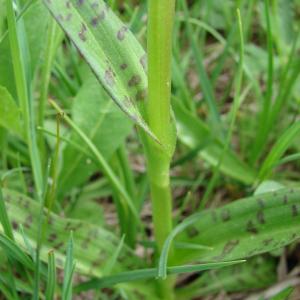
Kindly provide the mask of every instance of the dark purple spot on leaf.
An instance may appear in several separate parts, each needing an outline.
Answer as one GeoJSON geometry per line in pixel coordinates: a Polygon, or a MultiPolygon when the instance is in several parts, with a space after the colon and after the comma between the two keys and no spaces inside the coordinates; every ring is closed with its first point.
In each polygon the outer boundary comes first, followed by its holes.
{"type": "Polygon", "coordinates": [[[12,222],[13,229],[16,230],[17,230],[19,226],[18,224],[14,219],[12,222]]]}
{"type": "Polygon", "coordinates": [[[129,29],[125,26],[124,26],[118,31],[117,36],[118,40],[123,41],[125,38],[126,34],[128,30],[129,29]]]}
{"type": "Polygon", "coordinates": [[[59,250],[62,246],[63,248],[64,243],[65,242],[60,242],[52,247],[57,250],[59,250]]]}
{"type": "Polygon", "coordinates": [[[96,268],[101,266],[102,262],[100,260],[96,260],[92,262],[92,267],[96,268]]]}
{"type": "Polygon", "coordinates": [[[230,218],[230,214],[229,210],[225,209],[221,211],[221,218],[223,222],[225,222],[229,221],[231,217],[230,218]]]}
{"type": "Polygon", "coordinates": [[[257,219],[260,224],[265,224],[265,220],[264,213],[263,211],[258,211],[257,214],[257,219]]]}
{"type": "Polygon", "coordinates": [[[131,87],[138,85],[141,81],[141,77],[138,75],[133,75],[129,81],[128,82],[128,86],[131,87]]]}
{"type": "Polygon", "coordinates": [[[72,224],[71,222],[67,222],[66,227],[65,225],[65,230],[68,231],[75,231],[83,225],[79,222],[80,223],[74,223],[72,224]]]}
{"type": "Polygon", "coordinates": [[[105,19],[105,11],[102,11],[101,13],[92,19],[91,23],[93,27],[96,27],[99,23],[100,22],[104,19],[105,19]]]}
{"type": "Polygon", "coordinates": [[[49,243],[50,242],[54,242],[57,238],[57,235],[55,233],[51,233],[48,238],[49,243]]]}
{"type": "Polygon", "coordinates": [[[252,234],[257,234],[258,232],[257,228],[256,228],[251,220],[247,222],[246,228],[247,232],[254,233],[252,234]]]}
{"type": "Polygon", "coordinates": [[[199,231],[196,227],[193,226],[191,226],[187,228],[187,233],[190,238],[192,238],[197,236],[201,233],[199,231]]]}
{"type": "Polygon", "coordinates": [[[121,70],[126,70],[128,66],[126,63],[124,63],[120,65],[121,70]]]}
{"type": "Polygon", "coordinates": [[[239,244],[239,240],[232,240],[230,241],[229,241],[225,244],[222,252],[222,256],[228,255],[228,254],[232,252],[235,247],[239,244]]]}
{"type": "Polygon", "coordinates": [[[85,24],[83,23],[82,23],[80,32],[78,33],[79,37],[83,42],[86,41],[87,37],[86,39],[86,33],[87,29],[85,24]]]}
{"type": "Polygon", "coordinates": [[[28,228],[27,229],[31,227],[32,223],[33,220],[32,215],[29,215],[26,219],[24,223],[24,227],[28,228]]]}
{"type": "Polygon", "coordinates": [[[296,204],[293,204],[292,207],[292,215],[293,217],[297,217],[298,215],[298,208],[296,204]]]}
{"type": "Polygon", "coordinates": [[[141,90],[139,90],[136,94],[136,100],[139,101],[145,100],[147,97],[147,90],[145,89],[141,90]]]}

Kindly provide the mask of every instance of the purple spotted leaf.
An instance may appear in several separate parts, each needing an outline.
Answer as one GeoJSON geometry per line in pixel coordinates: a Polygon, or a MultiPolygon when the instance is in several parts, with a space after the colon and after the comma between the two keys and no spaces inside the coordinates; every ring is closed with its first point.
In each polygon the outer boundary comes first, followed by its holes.
{"type": "MultiPolygon", "coordinates": [[[[114,253],[119,253],[113,266],[113,271],[120,271],[130,269],[132,265],[142,267],[143,264],[132,251],[123,244],[120,253],[118,249],[120,245],[120,239],[108,231],[101,227],[85,222],[78,220],[64,218],[53,213],[49,213],[44,209],[44,219],[47,224],[44,236],[43,245],[41,251],[41,259],[47,263],[48,253],[51,249],[55,252],[56,264],[59,268],[63,268],[66,257],[65,255],[69,235],[71,230],[73,232],[74,244],[74,258],[76,261],[76,270],[78,273],[90,276],[100,277],[107,274],[104,271],[111,265],[111,258],[114,253]]],[[[40,205],[36,202],[24,195],[14,191],[5,189],[2,190],[6,207],[10,221],[11,221],[16,241],[24,250],[30,252],[25,243],[20,231],[20,225],[22,225],[24,230],[25,235],[32,248],[36,246],[36,239],[38,232],[40,205]]],[[[1,226],[0,227],[0,233],[4,232],[1,226]]]]}
{"type": "Polygon", "coordinates": [[[231,260],[245,258],[279,249],[300,239],[300,189],[282,189],[272,192],[265,193],[239,200],[219,208],[212,210],[207,210],[191,216],[189,220],[184,221],[186,225],[182,224],[179,235],[176,240],[212,247],[211,249],[193,250],[178,250],[176,257],[181,263],[197,259],[203,261],[208,261],[231,260]]]}
{"type": "Polygon", "coordinates": [[[127,115],[151,136],[156,139],[147,124],[138,108],[146,96],[147,92],[146,56],[142,47],[130,31],[110,9],[108,5],[102,0],[44,0],[44,3],[65,32],[78,49],[95,74],[97,78],[114,101],[127,115]]]}

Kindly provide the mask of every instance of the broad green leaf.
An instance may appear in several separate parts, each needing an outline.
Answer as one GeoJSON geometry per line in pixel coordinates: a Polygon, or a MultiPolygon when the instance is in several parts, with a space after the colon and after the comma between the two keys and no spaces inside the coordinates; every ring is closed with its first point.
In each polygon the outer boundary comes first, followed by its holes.
{"type": "Polygon", "coordinates": [[[21,111],[8,91],[5,87],[0,86],[0,126],[2,126],[12,133],[15,134],[20,137],[24,137],[24,130],[22,125],[21,116],[21,111]]]}
{"type": "MultiPolygon", "coordinates": [[[[103,275],[103,269],[111,256],[118,247],[120,240],[107,230],[82,221],[64,218],[44,210],[44,218],[46,222],[46,226],[41,251],[41,259],[46,262],[48,261],[48,252],[53,250],[56,258],[56,265],[60,268],[64,267],[66,249],[70,231],[73,231],[74,243],[73,255],[76,262],[76,271],[86,275],[100,277],[103,275]]],[[[3,194],[9,217],[14,229],[14,235],[18,245],[25,250],[27,249],[24,244],[24,240],[18,229],[22,225],[29,242],[34,247],[36,243],[38,221],[40,206],[38,203],[23,195],[14,191],[7,190],[3,190],[3,194]]],[[[124,245],[122,250],[115,264],[114,272],[124,269],[129,269],[133,266],[138,267],[143,265],[141,261],[124,245]]],[[[4,231],[1,226],[0,231],[4,231]]]]}
{"type": "MultiPolygon", "coordinates": [[[[93,142],[105,159],[109,160],[112,155],[123,142],[130,132],[132,128],[132,123],[114,104],[105,93],[95,78],[91,76],[83,85],[75,99],[72,108],[72,119],[93,142]]],[[[75,186],[79,186],[85,181],[98,169],[98,165],[93,162],[71,145],[67,145],[63,152],[63,165],[60,174],[60,183],[61,193],[68,191],[75,186]]],[[[87,152],[88,148],[82,142],[82,141],[74,131],[69,139],[77,144],[82,145],[87,152]]]]}
{"type": "MultiPolygon", "coordinates": [[[[198,152],[200,156],[209,163],[214,166],[218,164],[220,156],[225,146],[218,140],[216,138],[207,125],[199,119],[194,116],[180,105],[177,100],[173,100],[173,108],[176,116],[178,136],[181,142],[190,148],[195,149],[202,145],[202,149],[198,152]]],[[[228,150],[224,155],[220,170],[227,175],[246,184],[250,184],[254,182],[255,178],[255,174],[253,170],[240,160],[233,152],[228,150]]]]}
{"type": "Polygon", "coordinates": [[[276,264],[271,260],[265,260],[261,257],[256,257],[249,260],[245,263],[232,266],[231,267],[208,271],[191,283],[177,290],[176,294],[180,300],[188,299],[192,299],[195,297],[218,293],[222,290],[229,292],[240,292],[255,289],[259,289],[267,287],[276,282],[276,264]]]}
{"type": "Polygon", "coordinates": [[[122,110],[126,113],[141,127],[152,136],[153,135],[141,115],[135,102],[144,100],[147,88],[146,63],[146,57],[143,49],[128,28],[121,22],[104,1],[100,0],[85,0],[81,1],[75,0],[66,1],[56,0],[44,0],[44,2],[54,17],[79,50],[95,74],[97,78],[111,97],[122,110]]]}
{"type": "Polygon", "coordinates": [[[272,251],[292,243],[300,238],[300,190],[296,189],[282,189],[274,192],[266,193],[239,200],[214,210],[208,210],[192,216],[181,224],[181,228],[177,233],[187,229],[180,235],[179,240],[192,243],[209,246],[213,248],[212,250],[202,250],[196,251],[188,250],[177,250],[176,261],[185,262],[196,259],[203,261],[212,261],[237,259],[250,257],[255,255],[272,251]]]}

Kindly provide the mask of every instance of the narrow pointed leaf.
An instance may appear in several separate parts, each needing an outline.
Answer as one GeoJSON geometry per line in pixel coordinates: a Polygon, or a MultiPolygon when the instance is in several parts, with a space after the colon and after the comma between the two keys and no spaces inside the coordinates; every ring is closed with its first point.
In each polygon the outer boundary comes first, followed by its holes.
{"type": "Polygon", "coordinates": [[[56,286],[56,273],[55,258],[54,251],[50,251],[48,254],[48,272],[47,283],[46,296],[45,294],[46,300],[53,300],[54,298],[56,286]]]}
{"type": "MultiPolygon", "coordinates": [[[[92,289],[98,289],[113,286],[120,283],[151,279],[156,277],[157,272],[157,268],[151,268],[147,269],[144,269],[126,272],[120,273],[116,275],[104,277],[100,279],[93,279],[76,287],[76,292],[92,289]]],[[[172,266],[167,269],[167,274],[171,275],[174,274],[178,274],[194,272],[199,272],[207,270],[216,269],[234,265],[239,264],[245,262],[244,260],[240,260],[236,261],[232,261],[216,263],[208,263],[204,264],[192,265],[172,266]]]]}

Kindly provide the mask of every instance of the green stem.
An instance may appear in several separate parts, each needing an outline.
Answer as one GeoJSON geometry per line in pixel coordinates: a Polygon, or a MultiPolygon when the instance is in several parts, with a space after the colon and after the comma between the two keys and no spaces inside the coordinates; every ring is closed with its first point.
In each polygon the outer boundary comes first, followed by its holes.
{"type": "MultiPolygon", "coordinates": [[[[147,115],[150,128],[163,145],[161,146],[152,141],[148,141],[146,152],[148,164],[148,172],[150,183],[153,214],[154,230],[155,238],[159,255],[167,237],[172,230],[172,200],[169,175],[170,163],[173,154],[173,150],[175,143],[175,135],[171,120],[171,107],[170,103],[171,93],[171,68],[172,46],[172,37],[175,7],[175,0],[150,0],[148,8],[148,40],[147,44],[148,50],[148,86],[149,90],[147,106],[147,115]]],[[[160,295],[162,299],[173,299],[173,279],[169,278],[160,282],[160,295]]]]}

